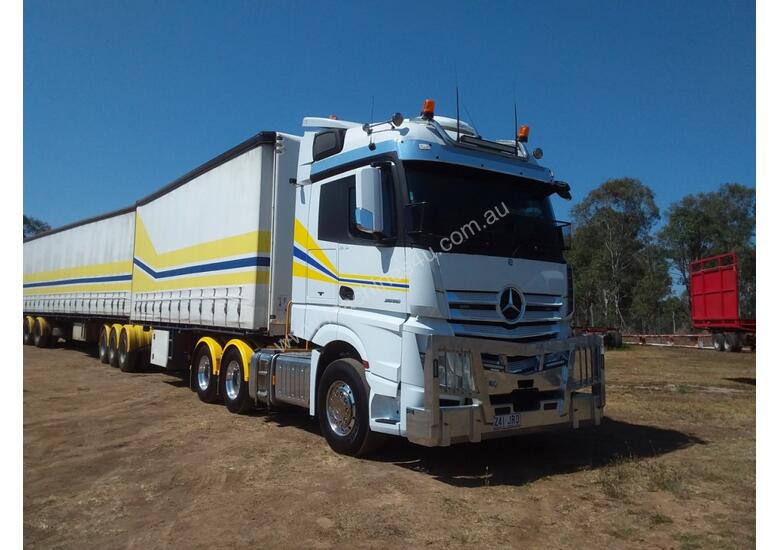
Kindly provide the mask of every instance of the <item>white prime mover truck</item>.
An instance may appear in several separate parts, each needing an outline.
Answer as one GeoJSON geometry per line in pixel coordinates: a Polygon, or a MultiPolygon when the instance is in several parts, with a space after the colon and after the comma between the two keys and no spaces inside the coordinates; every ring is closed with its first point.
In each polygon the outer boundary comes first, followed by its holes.
{"type": "Polygon", "coordinates": [[[329,445],[340,454],[366,454],[385,433],[432,447],[601,421],[605,404],[603,348],[600,337],[571,335],[572,275],[563,258],[568,225],[554,220],[550,196],[570,198],[568,185],[559,181],[527,151],[527,127],[521,127],[515,140],[487,141],[462,121],[434,115],[433,101],[427,100],[419,117],[406,119],[398,112],[387,122],[362,124],[327,118],[305,118],[303,138],[278,132],[261,132],[126,209],[58,228],[24,241],[24,343],[44,347],[59,338],[96,343],[101,361],[131,372],[145,363],[188,372],[191,387],[205,403],[223,402],[231,412],[244,413],[255,407],[301,406],[317,417],[329,445]]]}

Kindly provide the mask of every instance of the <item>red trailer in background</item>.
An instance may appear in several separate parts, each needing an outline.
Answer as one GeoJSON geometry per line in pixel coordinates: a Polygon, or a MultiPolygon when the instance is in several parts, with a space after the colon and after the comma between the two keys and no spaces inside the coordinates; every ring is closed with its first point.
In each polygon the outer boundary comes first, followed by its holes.
{"type": "Polygon", "coordinates": [[[754,319],[744,319],[740,317],[739,306],[739,283],[736,253],[731,252],[698,260],[690,263],[690,291],[692,328],[708,330],[712,335],[714,348],[718,351],[726,351],[739,352],[744,346],[755,350],[755,337],[756,323],[754,319]]]}

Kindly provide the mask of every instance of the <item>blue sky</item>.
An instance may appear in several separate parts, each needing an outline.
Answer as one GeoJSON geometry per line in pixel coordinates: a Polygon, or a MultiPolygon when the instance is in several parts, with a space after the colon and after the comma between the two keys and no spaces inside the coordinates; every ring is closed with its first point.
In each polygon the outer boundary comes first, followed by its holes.
{"type": "MultiPolygon", "coordinates": [[[[24,212],[58,225],[126,206],[258,131],[271,129],[299,133],[302,117],[336,114],[343,119],[368,120],[373,95],[375,118],[387,117],[395,111],[416,115],[425,96],[437,99],[437,113],[454,115],[454,80],[459,80],[461,103],[483,137],[512,138],[514,98],[521,122],[531,125],[531,146],[545,149],[544,163],[572,185],[575,202],[608,178],[632,176],[653,188],[661,209],[688,193],[712,190],[726,181],[755,186],[755,5],[751,2],[439,2],[347,2],[205,1],[26,0],[24,4],[24,212]]],[[[558,217],[567,217],[569,204],[557,201],[558,217]]]]}

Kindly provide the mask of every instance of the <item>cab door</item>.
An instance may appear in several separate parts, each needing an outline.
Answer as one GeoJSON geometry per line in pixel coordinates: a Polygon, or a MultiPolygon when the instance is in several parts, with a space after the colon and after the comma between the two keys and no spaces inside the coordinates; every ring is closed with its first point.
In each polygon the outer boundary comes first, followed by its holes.
{"type": "Polygon", "coordinates": [[[347,219],[346,238],[339,244],[338,251],[340,275],[339,281],[338,304],[342,313],[346,313],[350,310],[358,310],[405,315],[407,306],[406,302],[409,286],[406,271],[405,252],[403,247],[398,246],[398,219],[396,190],[393,165],[389,162],[380,165],[382,180],[382,199],[384,228],[382,234],[372,234],[360,230],[356,222],[356,202],[355,175],[348,176],[344,184],[347,219]]]}
{"type": "MultiPolygon", "coordinates": [[[[312,196],[312,204],[319,204],[320,208],[310,210],[308,229],[296,228],[299,233],[304,232],[303,238],[296,238],[307,242],[303,253],[295,252],[306,265],[307,297],[307,303],[335,307],[339,304],[337,300],[339,264],[338,244],[334,239],[334,234],[330,229],[332,222],[330,209],[327,204],[323,204],[323,189],[331,183],[327,180],[321,184],[314,184],[312,196]]],[[[324,196],[327,200],[327,190],[324,196]]]]}

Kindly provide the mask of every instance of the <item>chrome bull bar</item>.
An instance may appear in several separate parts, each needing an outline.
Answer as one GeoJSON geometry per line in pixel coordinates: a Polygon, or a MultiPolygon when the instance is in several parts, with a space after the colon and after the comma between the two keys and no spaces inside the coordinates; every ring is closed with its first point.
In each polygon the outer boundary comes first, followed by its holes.
{"type": "Polygon", "coordinates": [[[448,336],[432,336],[424,358],[424,406],[406,408],[406,430],[409,441],[428,446],[442,446],[465,441],[477,442],[486,439],[562,427],[578,428],[581,422],[600,423],[605,405],[604,363],[602,337],[596,334],[534,343],[518,343],[448,336]],[[535,366],[518,373],[484,368],[482,355],[499,356],[506,365],[509,358],[536,358],[535,366]],[[537,407],[525,408],[512,398],[527,396],[540,396],[537,407]],[[506,428],[496,421],[496,409],[510,412],[512,424],[506,428]],[[553,366],[546,368],[546,361],[552,355],[561,359],[553,366]],[[500,407],[494,403],[499,398],[509,398],[511,403],[500,407]],[[461,404],[448,405],[457,398],[461,404]]]}

